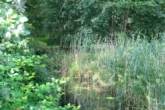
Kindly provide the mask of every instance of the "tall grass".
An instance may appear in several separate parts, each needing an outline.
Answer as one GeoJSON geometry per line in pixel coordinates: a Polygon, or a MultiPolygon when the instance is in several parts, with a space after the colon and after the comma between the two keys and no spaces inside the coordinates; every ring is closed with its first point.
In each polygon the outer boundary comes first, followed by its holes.
{"type": "Polygon", "coordinates": [[[78,41],[76,45],[74,44],[73,52],[65,55],[62,61],[61,70],[63,76],[70,77],[70,81],[64,86],[65,92],[71,95],[69,97],[65,96],[65,101],[81,105],[82,110],[165,110],[165,44],[155,40],[149,43],[144,40],[126,40],[128,41],[122,40],[115,41],[104,39],[102,43],[100,39],[94,43],[82,43],[82,41],[80,45],[78,41]]]}

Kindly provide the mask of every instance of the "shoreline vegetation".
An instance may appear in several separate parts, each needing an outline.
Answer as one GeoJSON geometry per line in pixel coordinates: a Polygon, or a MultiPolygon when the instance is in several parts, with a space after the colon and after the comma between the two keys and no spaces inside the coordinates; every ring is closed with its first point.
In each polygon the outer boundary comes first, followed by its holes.
{"type": "Polygon", "coordinates": [[[127,40],[118,40],[117,43],[109,43],[109,39],[107,42],[97,42],[94,44],[91,43],[91,46],[86,49],[84,48],[86,43],[77,49],[72,49],[72,52],[63,54],[63,58],[61,60],[61,73],[62,77],[69,77],[70,79],[63,88],[64,92],[66,92],[66,97],[64,94],[63,100],[77,105],[77,103],[81,105],[81,110],[90,110],[94,109],[99,110],[119,110],[140,110],[138,109],[149,110],[154,109],[160,110],[165,108],[164,101],[164,92],[165,74],[164,76],[165,68],[164,70],[165,62],[165,43],[160,41],[156,40],[149,42],[145,40],[136,40],[131,39],[127,40]],[[68,93],[71,96],[67,96],[68,93]]]}

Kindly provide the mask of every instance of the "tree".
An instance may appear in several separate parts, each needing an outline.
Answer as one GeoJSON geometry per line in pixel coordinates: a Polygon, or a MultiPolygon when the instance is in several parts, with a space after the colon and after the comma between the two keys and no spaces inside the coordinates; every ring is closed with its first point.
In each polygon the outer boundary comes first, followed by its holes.
{"type": "Polygon", "coordinates": [[[35,28],[41,30],[39,32],[50,36],[50,41],[55,42],[59,44],[58,42],[64,42],[70,41],[78,37],[86,35],[90,37],[111,37],[109,38],[116,37],[118,34],[123,33],[130,37],[138,37],[136,36],[146,37],[150,40],[153,36],[158,38],[160,33],[164,32],[164,24],[165,22],[164,17],[164,12],[165,2],[157,0],[137,0],[139,1],[131,0],[125,0],[127,1],[119,0],[102,0],[104,1],[96,0],[46,0],[36,1],[28,0],[27,7],[32,11],[29,11],[28,15],[30,19],[33,19],[33,23],[35,28]],[[39,17],[35,18],[36,12],[39,17]],[[35,9],[36,10],[34,13],[30,13],[35,9]]]}

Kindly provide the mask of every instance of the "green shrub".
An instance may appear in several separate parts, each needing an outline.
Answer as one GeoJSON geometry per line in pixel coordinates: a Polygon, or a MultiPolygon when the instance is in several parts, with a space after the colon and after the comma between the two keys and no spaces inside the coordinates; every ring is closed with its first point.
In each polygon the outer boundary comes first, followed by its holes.
{"type": "Polygon", "coordinates": [[[48,82],[45,82],[46,71],[44,71],[45,65],[42,64],[42,60],[46,57],[40,56],[22,56],[18,55],[6,54],[1,53],[0,64],[0,89],[1,87],[0,94],[0,109],[7,110],[25,109],[26,110],[37,110],[41,109],[46,110],[64,110],[68,108],[68,109],[73,107],[72,106],[60,107],[59,102],[61,94],[61,89],[59,85],[67,80],[63,79],[59,80],[52,78],[52,80],[48,82]]]}

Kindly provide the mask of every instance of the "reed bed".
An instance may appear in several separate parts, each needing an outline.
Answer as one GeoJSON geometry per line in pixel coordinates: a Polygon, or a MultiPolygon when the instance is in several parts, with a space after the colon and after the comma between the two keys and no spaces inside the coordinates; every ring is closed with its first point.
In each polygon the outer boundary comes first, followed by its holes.
{"type": "Polygon", "coordinates": [[[71,78],[69,81],[64,87],[65,94],[69,94],[70,96],[64,95],[63,101],[68,102],[78,105],[80,104],[82,110],[165,110],[165,43],[155,40],[148,42],[144,40],[132,40],[134,39],[126,40],[116,40],[114,41],[106,39],[98,40],[94,42],[94,40],[90,40],[91,44],[87,38],[85,42],[77,41],[72,47],[72,51],[64,56],[61,62],[61,68],[62,76],[71,78]]]}

